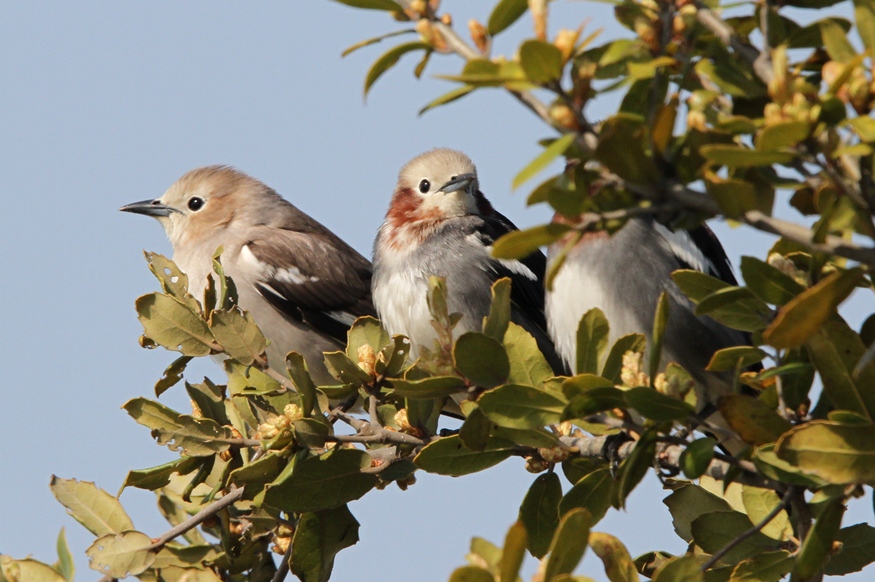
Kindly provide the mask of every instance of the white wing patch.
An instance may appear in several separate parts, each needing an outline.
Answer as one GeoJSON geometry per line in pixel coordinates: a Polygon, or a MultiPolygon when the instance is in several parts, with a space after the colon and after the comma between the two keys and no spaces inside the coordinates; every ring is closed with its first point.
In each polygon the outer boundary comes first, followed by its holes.
{"type": "Polygon", "coordinates": [[[355,316],[347,312],[343,311],[329,311],[325,313],[337,321],[338,321],[348,326],[352,326],[356,318],[355,316]]]}
{"type": "MultiPolygon", "coordinates": [[[[524,264],[518,260],[500,259],[492,257],[492,244],[484,247],[485,252],[491,259],[496,261],[513,273],[524,277],[532,281],[537,282],[538,278],[536,274],[524,264]]],[[[473,237],[475,235],[469,235],[469,238],[473,237]]],[[[479,241],[479,236],[475,238],[479,241]]]]}
{"type": "MultiPolygon", "coordinates": [[[[247,246],[243,246],[240,253],[241,259],[251,267],[255,269],[257,278],[262,281],[267,282],[274,280],[280,281],[285,283],[300,284],[319,281],[319,278],[315,276],[307,276],[302,273],[298,267],[293,265],[286,268],[279,269],[258,259],[247,246]]],[[[265,283],[263,286],[280,296],[275,290],[271,289],[269,285],[265,283]]]]}
{"type": "Polygon", "coordinates": [[[682,230],[675,232],[658,222],[654,222],[654,226],[656,231],[661,237],[660,241],[662,245],[681,261],[687,264],[698,271],[709,274],[713,274],[718,272],[713,262],[705,256],[701,249],[694,243],[687,230],[682,230]]]}

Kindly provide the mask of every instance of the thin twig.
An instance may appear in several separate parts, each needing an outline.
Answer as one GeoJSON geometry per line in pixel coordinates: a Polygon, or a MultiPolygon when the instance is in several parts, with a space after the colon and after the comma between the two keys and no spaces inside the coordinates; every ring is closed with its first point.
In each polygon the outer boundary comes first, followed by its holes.
{"type": "Polygon", "coordinates": [[[281,562],[276,571],[271,581],[272,582],[282,582],[286,577],[290,568],[290,560],[294,545],[290,540],[288,547],[281,560],[281,562]]]}
{"type": "Polygon", "coordinates": [[[732,540],[717,552],[711,556],[709,560],[702,564],[700,571],[705,572],[717,563],[723,557],[742,542],[759,532],[790,504],[791,495],[788,491],[783,497],[780,503],[759,522],[732,540]]]}
{"type": "Polygon", "coordinates": [[[764,83],[769,84],[773,79],[774,73],[769,59],[761,59],[759,51],[754,47],[741,41],[733,29],[716,13],[701,3],[697,3],[697,20],[717,37],[719,41],[747,61],[753,68],[755,73],[764,83]]]}
{"type": "Polygon", "coordinates": [[[205,508],[193,516],[171,529],[161,536],[153,543],[145,549],[148,550],[156,550],[161,548],[168,542],[192,529],[237,501],[242,498],[245,490],[243,487],[233,487],[227,494],[220,499],[213,502],[205,508]]]}

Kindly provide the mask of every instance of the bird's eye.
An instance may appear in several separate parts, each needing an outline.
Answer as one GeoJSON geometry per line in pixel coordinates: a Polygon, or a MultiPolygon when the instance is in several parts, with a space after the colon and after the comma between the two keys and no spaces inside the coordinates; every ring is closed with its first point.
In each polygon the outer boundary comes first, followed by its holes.
{"type": "Polygon", "coordinates": [[[188,202],[188,208],[193,211],[197,211],[201,209],[204,204],[204,199],[197,197],[191,197],[188,202]]]}
{"type": "Polygon", "coordinates": [[[428,192],[430,188],[431,185],[429,181],[430,180],[424,179],[419,183],[419,191],[424,194],[428,192]]]}

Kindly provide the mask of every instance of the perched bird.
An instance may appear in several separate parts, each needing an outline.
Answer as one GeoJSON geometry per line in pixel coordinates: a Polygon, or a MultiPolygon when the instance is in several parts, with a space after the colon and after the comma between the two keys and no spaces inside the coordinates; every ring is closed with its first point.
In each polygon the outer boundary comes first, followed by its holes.
{"type": "Polygon", "coordinates": [[[212,272],[212,256],[220,245],[224,249],[221,258],[226,274],[235,282],[241,307],[250,312],[270,343],[267,350],[268,360],[273,367],[283,371],[285,356],[290,350],[302,353],[317,384],[337,383],[325,369],[322,352],[343,349],[348,328],[358,316],[375,315],[370,293],[371,265],[368,261],[324,226],[297,208],[260,181],[227,166],[211,166],[193,170],[185,174],[159,198],[126,205],[119,210],[156,217],[163,226],[174,249],[173,259],[189,279],[190,293],[200,298],[212,272]]]}
{"type": "Polygon", "coordinates": [[[492,283],[502,277],[511,277],[512,320],[530,332],[557,374],[565,370],[546,332],[543,280],[546,260],[542,253],[536,252],[520,261],[495,259],[490,254],[493,242],[502,235],[517,229],[508,219],[496,211],[480,191],[475,165],[464,153],[448,149],[435,149],[416,157],[402,168],[384,223],[380,228],[374,246],[374,275],[372,288],[375,306],[384,325],[392,333],[403,333],[412,339],[414,357],[417,345],[431,347],[436,334],[432,326],[426,298],[429,276],[440,276],[446,279],[449,311],[464,315],[454,331],[456,337],[468,331],[481,331],[483,318],[489,313],[492,283]]]}
{"type": "MultiPolygon", "coordinates": [[[[700,408],[732,390],[732,375],[707,372],[705,368],[714,352],[725,347],[749,344],[749,339],[743,332],[731,329],[706,316],[697,316],[694,312],[695,306],[681,291],[670,276],[677,269],[694,269],[736,285],[728,258],[714,233],[705,225],[689,230],[672,231],[651,217],[637,217],[630,220],[617,232],[610,236],[605,232],[586,233],[569,252],[553,281],[552,290],[547,292],[546,309],[550,335],[565,362],[573,369],[576,358],[576,332],[583,313],[593,308],[601,308],[610,325],[609,346],[624,334],[643,333],[651,340],[655,311],[660,294],[666,290],[669,301],[669,318],[664,335],[660,366],[673,361],[685,368],[695,380],[700,408]]],[[[570,233],[549,247],[548,260],[553,261],[569,241],[570,233]]],[[[561,222],[565,220],[558,214],[554,221],[561,222]]]]}

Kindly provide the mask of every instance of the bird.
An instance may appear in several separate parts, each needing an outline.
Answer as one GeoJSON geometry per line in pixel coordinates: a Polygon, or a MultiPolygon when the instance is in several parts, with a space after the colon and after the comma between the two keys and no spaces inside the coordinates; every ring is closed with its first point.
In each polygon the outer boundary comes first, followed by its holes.
{"type": "MultiPolygon", "coordinates": [[[[592,308],[599,308],[607,318],[610,327],[609,346],[625,334],[643,333],[652,341],[654,317],[660,295],[666,291],[669,302],[669,318],[664,332],[660,369],[675,361],[690,373],[696,383],[697,405],[700,410],[733,390],[732,374],[710,372],[705,369],[715,351],[723,348],[750,344],[749,337],[743,332],[729,328],[707,316],[694,314],[695,305],[672,280],[671,273],[679,269],[694,269],[720,279],[732,285],[737,285],[728,257],[716,236],[704,223],[690,230],[672,230],[650,215],[630,218],[621,229],[611,235],[604,231],[586,232],[568,252],[546,295],[545,309],[549,332],[558,352],[569,367],[573,368],[576,360],[576,337],[578,325],[583,315],[592,308]]],[[[548,265],[552,266],[575,235],[573,231],[548,246],[548,265]]],[[[573,223],[557,212],[553,222],[573,223]]]]}
{"type": "Polygon", "coordinates": [[[190,294],[201,297],[213,270],[212,257],[219,246],[223,247],[221,260],[225,273],[235,282],[239,306],[250,313],[268,340],[267,359],[272,368],[284,371],[286,354],[294,350],[302,355],[315,382],[321,385],[338,383],[324,366],[323,352],[344,349],[347,331],[358,316],[376,316],[370,293],[372,270],[370,262],[327,228],[300,210],[262,182],[229,166],[215,165],[191,170],[180,178],[159,198],[125,205],[120,210],[154,217],[162,224],[173,247],[173,260],[188,277],[190,294]]]}
{"type": "Polygon", "coordinates": [[[431,347],[436,336],[426,300],[429,276],[445,277],[449,312],[463,314],[454,331],[455,338],[469,331],[481,332],[483,318],[490,312],[491,285],[501,277],[511,278],[512,321],[526,329],[537,340],[539,347],[557,374],[566,370],[548,335],[545,316],[543,280],[547,259],[539,250],[520,260],[497,259],[491,256],[492,244],[501,236],[517,229],[510,220],[495,210],[480,190],[476,167],[468,156],[456,150],[440,148],[422,153],[402,167],[385,219],[378,232],[374,245],[374,272],[372,287],[374,303],[381,321],[390,333],[407,335],[412,342],[411,358],[420,353],[418,347],[431,347]]]}

